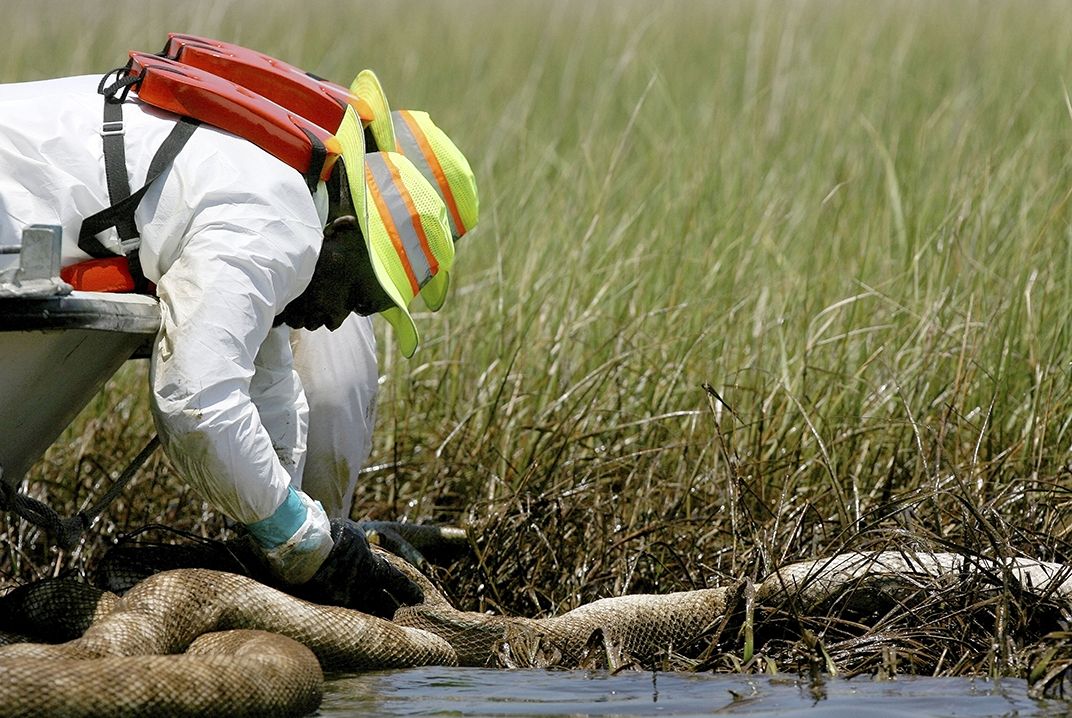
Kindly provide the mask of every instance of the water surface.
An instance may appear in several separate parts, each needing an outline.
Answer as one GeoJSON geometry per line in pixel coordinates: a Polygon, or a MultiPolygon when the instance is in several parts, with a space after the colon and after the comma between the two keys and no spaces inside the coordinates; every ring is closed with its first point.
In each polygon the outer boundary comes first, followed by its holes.
{"type": "Polygon", "coordinates": [[[817,684],[792,676],[738,676],[730,675],[624,672],[617,675],[595,671],[505,670],[435,667],[370,673],[330,680],[319,715],[329,718],[348,716],[676,716],[732,715],[789,718],[800,716],[831,716],[835,718],[879,718],[1061,716],[1072,714],[1072,702],[1057,700],[1036,701],[1028,697],[1026,683],[1020,680],[942,679],[904,677],[891,681],[830,679],[817,684]]]}

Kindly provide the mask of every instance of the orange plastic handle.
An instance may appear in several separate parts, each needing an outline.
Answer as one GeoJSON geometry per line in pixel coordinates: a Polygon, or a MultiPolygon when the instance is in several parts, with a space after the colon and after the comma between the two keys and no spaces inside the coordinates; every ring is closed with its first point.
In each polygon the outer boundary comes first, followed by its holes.
{"type": "Polygon", "coordinates": [[[129,73],[142,77],[137,89],[138,97],[147,104],[178,114],[188,116],[247,139],[300,172],[312,187],[318,179],[326,181],[341,151],[341,146],[332,133],[299,115],[284,108],[252,90],[208,72],[155,55],[132,52],[129,73]]]}
{"type": "Polygon", "coordinates": [[[335,132],[341,123],[347,106],[353,106],[364,121],[372,121],[371,111],[366,103],[350,93],[349,89],[335,83],[315,77],[292,65],[272,57],[238,45],[187,34],[170,33],[163,55],[178,62],[207,71],[253,91],[329,131],[335,132]]]}

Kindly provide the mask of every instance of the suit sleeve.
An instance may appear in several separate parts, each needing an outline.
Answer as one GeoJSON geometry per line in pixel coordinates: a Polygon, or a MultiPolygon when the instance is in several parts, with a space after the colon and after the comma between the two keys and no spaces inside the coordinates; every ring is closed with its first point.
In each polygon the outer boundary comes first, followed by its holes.
{"type": "MultiPolygon", "coordinates": [[[[185,479],[209,501],[237,521],[249,524],[269,516],[285,497],[292,476],[279,460],[271,436],[253,400],[251,386],[260,349],[268,337],[276,304],[267,272],[251,256],[242,257],[223,249],[245,239],[242,228],[217,225],[191,237],[183,251],[158,284],[163,321],[153,358],[151,375],[154,413],[165,449],[185,479]]],[[[283,366],[268,367],[261,371],[282,371],[283,366]]],[[[280,355],[269,361],[286,361],[280,355]]]]}
{"type": "Polygon", "coordinates": [[[179,202],[188,212],[166,212],[153,217],[143,230],[143,238],[151,238],[155,229],[171,237],[177,234],[176,222],[185,217],[180,243],[146,241],[150,249],[142,263],[151,279],[156,274],[162,317],[151,366],[152,406],[160,438],[173,464],[191,486],[225,514],[248,526],[266,549],[314,537],[315,554],[305,566],[276,565],[282,577],[297,583],[309,577],[332,544],[324,511],[295,490],[304,460],[308,408],[293,362],[286,327],[272,328],[274,317],[309,284],[322,234],[312,200],[297,174],[269,166],[281,178],[275,182],[264,172],[228,187],[242,187],[192,195],[187,189],[190,178],[177,173],[162,187],[156,214],[179,202]],[[310,520],[324,530],[301,536],[294,533],[310,527],[310,520]]]}

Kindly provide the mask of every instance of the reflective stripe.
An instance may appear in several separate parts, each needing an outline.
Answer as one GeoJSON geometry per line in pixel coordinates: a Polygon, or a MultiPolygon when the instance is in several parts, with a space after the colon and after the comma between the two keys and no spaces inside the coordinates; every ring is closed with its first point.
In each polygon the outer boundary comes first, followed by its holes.
{"type": "MultiPolygon", "coordinates": [[[[385,159],[386,165],[390,171],[396,188],[407,210],[419,242],[420,248],[423,253],[425,261],[429,268],[429,279],[440,270],[438,260],[431,250],[421,217],[415,205],[415,201],[410,191],[409,185],[402,179],[398,165],[388,157],[385,159]]],[[[442,206],[442,202],[430,195],[429,198],[436,203],[436,207],[442,206]]],[[[421,282],[422,288],[427,280],[421,282]]]]}
{"type": "MultiPolygon", "coordinates": [[[[372,153],[366,156],[365,171],[368,193],[371,198],[376,209],[376,215],[383,224],[407,279],[412,296],[416,296],[420,289],[398,232],[392,221],[381,190],[368,163],[368,158],[372,157],[372,153]]],[[[371,227],[373,213],[369,212],[369,222],[371,227]]],[[[400,292],[402,287],[398,286],[400,292]]]]}
{"type": "Polygon", "coordinates": [[[467,230],[462,220],[450,186],[438,158],[428,142],[423,130],[408,111],[402,110],[393,113],[404,121],[394,123],[396,142],[402,154],[412,161],[433,186],[437,186],[440,194],[450,213],[452,234],[456,240],[465,234],[467,230]]]}
{"type": "Polygon", "coordinates": [[[409,194],[396,169],[382,153],[370,153],[365,156],[366,171],[378,210],[405,268],[415,296],[439,267],[428,249],[427,240],[409,194]]]}

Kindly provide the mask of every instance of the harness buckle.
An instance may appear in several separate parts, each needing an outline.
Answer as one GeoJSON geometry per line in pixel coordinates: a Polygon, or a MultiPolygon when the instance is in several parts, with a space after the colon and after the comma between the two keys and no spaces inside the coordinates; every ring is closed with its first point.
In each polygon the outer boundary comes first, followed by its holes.
{"type": "Polygon", "coordinates": [[[117,121],[110,121],[102,123],[100,134],[102,137],[113,136],[120,136],[125,135],[124,120],[119,120],[117,121]]]}

